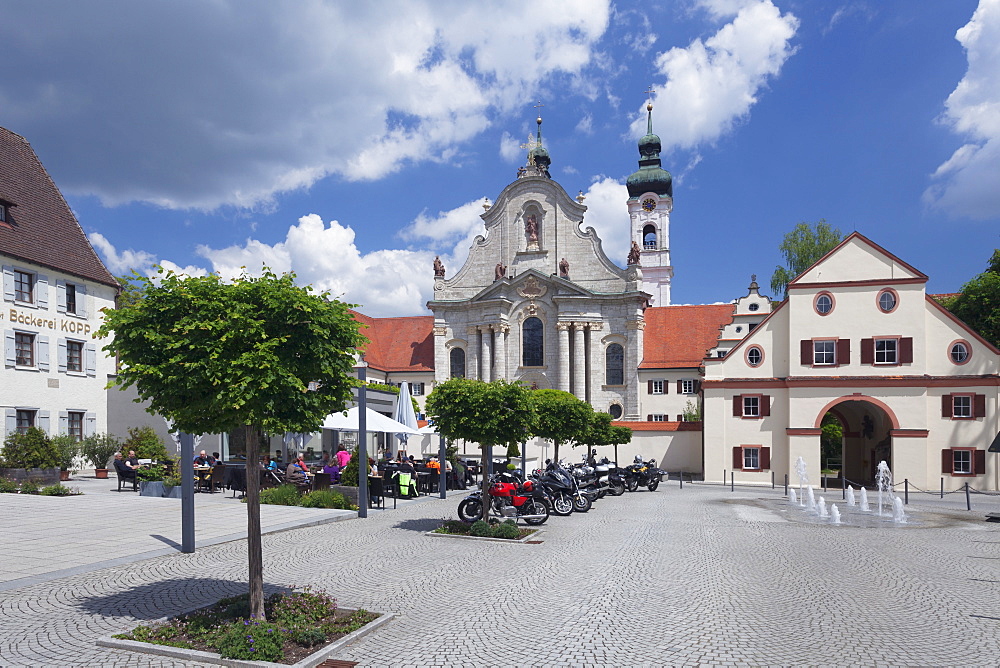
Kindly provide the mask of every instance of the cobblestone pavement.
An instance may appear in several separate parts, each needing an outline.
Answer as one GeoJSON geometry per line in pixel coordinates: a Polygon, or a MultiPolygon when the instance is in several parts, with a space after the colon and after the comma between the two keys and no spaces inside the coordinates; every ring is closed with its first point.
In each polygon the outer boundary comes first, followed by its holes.
{"type": "MultiPolygon", "coordinates": [[[[773,491],[688,485],[681,491],[671,482],[654,493],[644,491],[599,501],[589,514],[549,520],[540,544],[503,544],[423,536],[435,519],[454,514],[460,495],[414,503],[370,517],[264,536],[265,579],[269,586],[313,584],[335,594],[343,606],[395,612],[401,617],[338,655],[368,666],[640,666],[645,665],[996,666],[1000,649],[1000,525],[985,523],[982,513],[946,508],[938,512],[912,513],[906,526],[833,526],[809,521],[808,514],[773,491]]],[[[95,639],[147,620],[199,606],[245,589],[245,544],[237,541],[202,548],[192,555],[174,554],[0,593],[0,666],[154,666],[186,664],[96,648],[95,639]]]]}

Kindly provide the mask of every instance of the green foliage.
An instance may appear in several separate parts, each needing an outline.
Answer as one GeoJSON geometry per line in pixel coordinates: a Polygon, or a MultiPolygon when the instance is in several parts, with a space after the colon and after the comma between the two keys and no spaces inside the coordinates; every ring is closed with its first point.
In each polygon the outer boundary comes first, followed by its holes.
{"type": "Polygon", "coordinates": [[[686,403],[682,414],[685,421],[692,422],[697,422],[702,420],[701,408],[699,404],[692,400],[688,400],[686,403]]]}
{"type": "Polygon", "coordinates": [[[449,440],[462,439],[485,446],[507,445],[520,442],[532,434],[537,419],[531,392],[517,382],[499,380],[487,383],[482,381],[462,378],[454,378],[436,386],[425,402],[427,414],[432,418],[439,433],[449,440]]]}
{"type": "Polygon", "coordinates": [[[299,504],[303,507],[315,508],[338,509],[343,509],[347,510],[356,509],[347,499],[343,494],[329,490],[317,490],[304,495],[301,499],[299,504]]]}
{"type": "Polygon", "coordinates": [[[130,274],[116,277],[121,289],[116,301],[116,308],[126,308],[135,304],[141,300],[143,296],[143,288],[142,277],[133,270],[130,274]]]}
{"type": "Polygon", "coordinates": [[[260,502],[264,504],[290,506],[299,506],[300,498],[297,486],[287,484],[261,491],[260,496],[260,502]]]}
{"type": "Polygon", "coordinates": [[[285,638],[289,632],[283,630],[274,624],[254,619],[249,619],[240,624],[231,625],[219,634],[217,642],[217,648],[220,655],[224,658],[263,661],[279,661],[283,656],[282,648],[285,638]]]}
{"type": "Polygon", "coordinates": [[[125,452],[134,450],[138,459],[150,459],[157,462],[164,462],[170,460],[171,458],[163,442],[150,425],[144,425],[140,427],[132,427],[128,429],[128,435],[122,447],[125,452]]]}
{"type": "Polygon", "coordinates": [[[21,482],[19,488],[21,494],[38,494],[40,486],[37,481],[30,479],[21,482]]]}
{"type": "Polygon", "coordinates": [[[844,236],[839,229],[832,227],[822,219],[814,224],[800,223],[784,237],[779,249],[784,257],[787,267],[777,266],[771,280],[771,288],[774,295],[780,294],[787,297],[787,286],[793,279],[811,266],[824,255],[838,245],[844,236]]]}
{"type": "Polygon", "coordinates": [[[496,528],[494,537],[506,539],[518,539],[520,536],[520,531],[514,522],[505,521],[496,528]]]}
{"type": "Polygon", "coordinates": [[[483,520],[478,520],[472,524],[469,529],[469,534],[473,536],[482,537],[488,537],[492,534],[492,530],[489,524],[483,520]]]}
{"type": "Polygon", "coordinates": [[[340,485],[345,486],[358,487],[358,457],[357,448],[351,451],[351,458],[346,466],[341,470],[340,485]]]}
{"type": "Polygon", "coordinates": [[[96,434],[82,439],[80,446],[83,457],[91,463],[95,469],[104,469],[115,453],[121,450],[121,442],[114,436],[110,434],[96,434]]]}
{"type": "Polygon", "coordinates": [[[632,436],[632,430],[627,427],[611,425],[613,420],[610,414],[602,412],[593,412],[587,425],[587,429],[579,439],[577,444],[589,446],[619,445],[631,442],[632,436]]]}
{"type": "Polygon", "coordinates": [[[295,285],[292,273],[279,276],[267,271],[260,277],[243,276],[227,283],[219,276],[185,277],[160,269],[155,279],[137,278],[145,297],[126,308],[105,311],[105,321],[96,336],[112,337],[103,350],[119,357],[123,365],[113,383],[124,387],[135,386],[141,400],[149,401],[149,411],[171,418],[177,429],[190,433],[223,433],[250,424],[263,433],[316,432],[327,415],[343,408],[351,398],[351,376],[356,350],[365,341],[345,304],[295,285]],[[317,389],[308,390],[312,381],[317,389]]]}
{"type": "Polygon", "coordinates": [[[14,430],[8,434],[4,441],[4,447],[2,455],[2,466],[8,468],[50,468],[59,467],[61,459],[61,453],[44,431],[35,427],[29,427],[24,434],[14,430]]]}
{"type": "Polygon", "coordinates": [[[146,481],[164,481],[166,478],[166,467],[161,465],[154,465],[150,466],[144,467],[136,471],[136,476],[139,480],[146,481]]]}
{"type": "Polygon", "coordinates": [[[0,478],[0,493],[17,493],[19,488],[19,484],[15,481],[5,478],[0,478]]]}
{"type": "Polygon", "coordinates": [[[51,438],[52,445],[56,448],[59,453],[59,467],[61,471],[69,471],[73,467],[74,461],[80,450],[80,444],[76,437],[64,434],[55,436],[51,438]]]}
{"type": "Polygon", "coordinates": [[[306,587],[303,591],[273,595],[269,601],[270,607],[270,616],[276,623],[292,629],[315,626],[334,614],[337,608],[336,600],[321,590],[313,590],[306,587]]]}
{"type": "Polygon", "coordinates": [[[821,422],[821,457],[824,468],[830,459],[839,459],[841,454],[843,433],[843,428],[839,419],[832,412],[827,412],[824,416],[821,422]]]}
{"type": "Polygon", "coordinates": [[[532,390],[532,393],[538,415],[537,423],[532,435],[553,441],[555,447],[554,458],[558,460],[560,443],[583,443],[595,413],[590,404],[579,399],[569,392],[552,389],[532,390]]]}
{"type": "Polygon", "coordinates": [[[182,479],[178,473],[174,473],[174,474],[164,477],[163,482],[165,488],[170,488],[182,485],[182,479]]]}
{"type": "Polygon", "coordinates": [[[1000,347],[1000,249],[995,249],[986,271],[978,275],[963,286],[959,295],[945,304],[948,309],[983,337],[994,345],[1000,347]]]}
{"type": "Polygon", "coordinates": [[[57,482],[56,484],[42,488],[39,492],[40,495],[47,496],[65,496],[76,495],[79,493],[57,482]]]}

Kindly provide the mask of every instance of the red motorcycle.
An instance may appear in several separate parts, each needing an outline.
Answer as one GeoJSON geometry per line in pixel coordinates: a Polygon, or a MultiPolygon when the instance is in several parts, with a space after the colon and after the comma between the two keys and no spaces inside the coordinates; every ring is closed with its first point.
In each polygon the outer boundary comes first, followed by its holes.
{"type": "MultiPolygon", "coordinates": [[[[542,525],[549,518],[549,509],[545,500],[546,494],[544,490],[530,480],[524,482],[509,474],[491,475],[487,485],[491,513],[498,517],[522,520],[531,525],[542,525]]],[[[482,492],[477,490],[462,500],[458,509],[458,516],[463,522],[472,523],[482,517],[482,492]]]]}

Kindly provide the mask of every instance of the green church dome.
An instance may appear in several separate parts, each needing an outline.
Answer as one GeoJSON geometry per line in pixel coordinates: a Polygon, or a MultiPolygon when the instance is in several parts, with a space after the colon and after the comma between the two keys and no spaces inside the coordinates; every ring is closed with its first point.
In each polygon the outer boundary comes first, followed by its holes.
{"type": "Polygon", "coordinates": [[[640,154],[639,169],[628,177],[626,184],[630,197],[635,198],[646,192],[654,192],[661,196],[672,196],[672,177],[670,173],[662,168],[659,154],[661,149],[660,137],[652,132],[652,121],[651,116],[652,104],[647,104],[647,134],[639,140],[638,147],[640,154]]]}

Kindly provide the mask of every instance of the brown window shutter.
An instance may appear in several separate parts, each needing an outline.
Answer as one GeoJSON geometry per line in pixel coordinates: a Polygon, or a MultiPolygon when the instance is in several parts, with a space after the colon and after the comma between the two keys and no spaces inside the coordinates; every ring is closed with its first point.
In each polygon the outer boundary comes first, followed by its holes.
{"type": "Polygon", "coordinates": [[[737,395],[733,397],[733,416],[742,417],[743,413],[743,408],[742,395],[737,395]]]}
{"type": "Polygon", "coordinates": [[[813,342],[810,340],[800,340],[800,361],[802,365],[808,366],[812,366],[814,360],[813,355],[813,342]]]}
{"type": "Polygon", "coordinates": [[[677,415],[677,422],[683,422],[683,415],[677,415]]]}
{"type": "Polygon", "coordinates": [[[647,417],[647,421],[651,422],[653,419],[652,415],[650,414],[648,414],[647,417]]]}
{"type": "Polygon", "coordinates": [[[912,337],[904,337],[899,340],[900,354],[900,362],[905,364],[906,363],[913,363],[913,341],[912,337]]]}
{"type": "Polygon", "coordinates": [[[948,394],[942,396],[942,418],[949,418],[953,417],[953,406],[952,395],[948,394]]]}
{"type": "Polygon", "coordinates": [[[701,387],[702,383],[700,380],[696,380],[695,383],[694,387],[694,391],[695,393],[699,393],[701,391],[701,387]]]}
{"type": "Polygon", "coordinates": [[[742,470],[743,466],[742,446],[733,446],[733,470],[742,470]]]}
{"type": "Polygon", "coordinates": [[[662,382],[663,389],[663,393],[664,395],[669,394],[669,382],[665,378],[662,382]]]}
{"type": "Polygon", "coordinates": [[[850,339],[839,339],[837,342],[837,348],[836,352],[838,365],[846,365],[850,363],[850,339]]]}
{"type": "Polygon", "coordinates": [[[976,394],[973,401],[974,407],[974,412],[973,414],[975,418],[986,418],[986,395],[976,394]]]}
{"type": "Polygon", "coordinates": [[[874,339],[861,339],[861,364],[866,365],[874,364],[874,339]]]}
{"type": "Polygon", "coordinates": [[[942,474],[953,474],[953,457],[951,449],[942,449],[942,474]]]}
{"type": "Polygon", "coordinates": [[[682,380],[678,380],[676,384],[676,392],[680,395],[683,391],[683,382],[682,380]]]}
{"type": "Polygon", "coordinates": [[[974,451],[974,464],[973,473],[976,475],[982,475],[986,473],[986,469],[985,460],[986,450],[977,450],[974,451]]]}
{"type": "Polygon", "coordinates": [[[770,416],[770,399],[771,399],[769,395],[762,395],[760,398],[760,415],[763,417],[770,416]]]}
{"type": "Polygon", "coordinates": [[[760,447],[760,466],[762,470],[770,469],[770,447],[760,447]]]}
{"type": "Polygon", "coordinates": [[[647,393],[652,395],[653,391],[653,382],[654,381],[651,380],[647,381],[647,393]]]}

